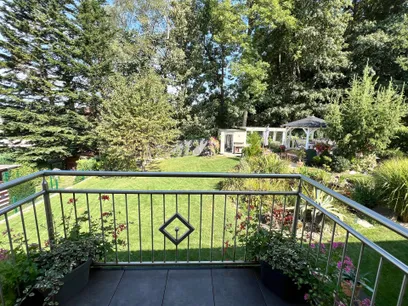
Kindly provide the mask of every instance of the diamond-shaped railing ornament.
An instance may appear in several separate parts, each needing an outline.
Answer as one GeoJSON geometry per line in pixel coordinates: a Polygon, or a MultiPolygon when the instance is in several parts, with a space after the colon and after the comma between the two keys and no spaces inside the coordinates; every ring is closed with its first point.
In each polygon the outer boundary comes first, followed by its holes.
{"type": "Polygon", "coordinates": [[[194,231],[194,227],[189,224],[189,222],[178,213],[174,215],[165,222],[159,229],[166,237],[176,245],[180,243],[194,231]],[[188,230],[183,234],[179,237],[175,237],[169,233],[166,229],[166,227],[170,225],[175,219],[179,220],[186,226],[188,230]]]}

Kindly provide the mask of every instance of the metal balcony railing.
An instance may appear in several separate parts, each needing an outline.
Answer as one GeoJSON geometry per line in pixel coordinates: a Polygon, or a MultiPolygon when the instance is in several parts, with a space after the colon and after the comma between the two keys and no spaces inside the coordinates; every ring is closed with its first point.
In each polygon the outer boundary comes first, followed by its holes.
{"type": "MultiPolygon", "coordinates": [[[[106,239],[112,239],[114,246],[114,254],[106,254],[102,261],[93,264],[100,266],[202,266],[206,265],[237,266],[258,264],[247,256],[245,240],[252,231],[262,227],[285,232],[298,238],[301,244],[313,251],[313,245],[318,245],[317,256],[321,247],[326,241],[328,248],[323,252],[328,265],[333,252],[333,245],[337,240],[342,240],[342,262],[348,254],[353,254],[357,261],[356,269],[358,278],[366,257],[377,262],[372,278],[372,286],[367,289],[371,296],[371,306],[376,300],[381,282],[381,275],[390,271],[397,271],[395,277],[400,277],[400,285],[395,296],[396,305],[403,305],[407,283],[408,266],[390,251],[373,242],[357,230],[353,224],[341,219],[323,205],[323,199],[328,197],[340,204],[403,238],[408,239],[408,230],[400,225],[305,176],[296,174],[188,173],[132,172],[89,171],[42,171],[0,185],[0,192],[34,180],[41,180],[41,190],[26,198],[0,210],[0,228],[4,234],[1,241],[4,247],[14,253],[15,235],[20,234],[26,251],[30,250],[29,244],[36,243],[40,248],[49,247],[48,242],[67,235],[68,222],[85,222],[85,230],[91,231],[95,222],[106,239]],[[287,190],[131,190],[99,189],[82,189],[78,187],[58,190],[48,188],[47,179],[52,176],[121,177],[140,177],[182,179],[213,178],[238,180],[253,179],[286,181],[287,190]],[[112,223],[110,229],[104,224],[109,216],[112,223]],[[13,214],[17,207],[20,213],[13,214]]],[[[351,302],[356,292],[356,286],[354,281],[351,302]]]]}

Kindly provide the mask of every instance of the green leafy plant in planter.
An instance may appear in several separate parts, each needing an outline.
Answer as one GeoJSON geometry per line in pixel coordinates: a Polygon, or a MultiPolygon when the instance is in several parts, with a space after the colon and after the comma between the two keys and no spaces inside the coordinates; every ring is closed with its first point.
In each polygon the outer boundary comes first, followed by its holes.
{"type": "MultiPolygon", "coordinates": [[[[86,285],[89,275],[89,271],[90,265],[93,260],[99,260],[113,252],[113,247],[117,244],[124,244],[118,237],[122,231],[126,229],[125,224],[118,224],[115,228],[111,219],[113,212],[103,212],[100,218],[100,223],[93,220],[88,220],[88,212],[86,211],[74,221],[72,217],[72,208],[71,213],[67,214],[62,225],[65,227],[66,237],[58,237],[53,241],[48,242],[49,248],[40,252],[34,262],[38,268],[39,273],[34,283],[25,288],[23,297],[16,300],[16,305],[21,305],[25,300],[36,292],[42,293],[45,296],[43,305],[58,305],[61,300],[64,301],[72,295],[69,291],[79,291],[86,285]],[[75,272],[80,279],[71,279],[75,272]],[[101,222],[103,225],[103,234],[101,233],[101,222]],[[85,230],[88,226],[91,223],[90,230],[85,230]]],[[[102,195],[100,200],[109,201],[109,195],[102,195]]],[[[68,206],[78,200],[76,199],[68,199],[68,206]]]]}
{"type": "MultiPolygon", "coordinates": [[[[23,291],[24,287],[32,283],[36,278],[38,274],[38,270],[36,264],[34,263],[34,259],[38,254],[38,245],[35,244],[27,245],[28,255],[24,246],[25,242],[21,234],[13,234],[12,237],[14,248],[13,253],[6,249],[0,248],[0,280],[5,306],[12,306],[23,291]]],[[[7,236],[7,231],[2,234],[7,236]]]]}
{"type": "Polygon", "coordinates": [[[311,272],[311,268],[306,255],[306,250],[292,237],[283,235],[275,231],[270,231],[261,227],[261,229],[249,236],[246,242],[249,257],[261,262],[261,278],[264,284],[272,291],[283,299],[289,302],[302,303],[309,303],[305,300],[311,300],[318,295],[317,288],[317,282],[311,272]]]}

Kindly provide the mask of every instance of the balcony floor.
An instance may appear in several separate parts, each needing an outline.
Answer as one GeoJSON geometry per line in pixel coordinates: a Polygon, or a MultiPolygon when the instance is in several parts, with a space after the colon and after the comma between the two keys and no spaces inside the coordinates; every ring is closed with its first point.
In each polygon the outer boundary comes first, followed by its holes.
{"type": "Polygon", "coordinates": [[[159,306],[188,306],[211,305],[219,306],[223,305],[246,306],[281,306],[288,305],[264,287],[259,278],[259,271],[254,268],[233,268],[225,269],[185,269],[115,270],[99,269],[91,271],[90,281],[85,289],[77,296],[73,298],[63,306],[159,306]]]}

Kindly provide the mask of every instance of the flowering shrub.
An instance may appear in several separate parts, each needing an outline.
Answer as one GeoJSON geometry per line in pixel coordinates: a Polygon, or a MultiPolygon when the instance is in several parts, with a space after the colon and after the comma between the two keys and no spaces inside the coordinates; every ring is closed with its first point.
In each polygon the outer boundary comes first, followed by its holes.
{"type": "Polygon", "coordinates": [[[326,151],[330,151],[331,149],[330,145],[326,143],[320,142],[322,143],[316,143],[315,145],[315,149],[319,154],[326,151]]]}
{"type": "Polygon", "coordinates": [[[208,147],[211,153],[211,155],[215,155],[219,153],[220,148],[220,144],[219,140],[214,137],[210,137],[209,141],[208,142],[208,147]]]}

